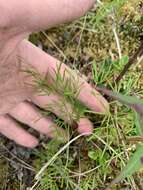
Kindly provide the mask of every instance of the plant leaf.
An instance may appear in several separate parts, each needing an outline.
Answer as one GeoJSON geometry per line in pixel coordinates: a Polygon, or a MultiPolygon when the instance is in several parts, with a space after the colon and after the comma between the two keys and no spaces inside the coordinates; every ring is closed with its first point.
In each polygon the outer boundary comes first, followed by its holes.
{"type": "Polygon", "coordinates": [[[119,101],[124,104],[133,109],[137,112],[136,117],[136,124],[138,132],[141,135],[143,135],[143,101],[135,97],[122,95],[123,94],[118,93],[108,90],[105,88],[97,87],[97,90],[101,92],[102,92],[110,97],[119,101]]]}
{"type": "Polygon", "coordinates": [[[137,131],[137,134],[142,136],[143,134],[143,126],[142,128],[143,124],[143,119],[136,111],[135,114],[135,123],[137,131]]]}
{"type": "MultiPolygon", "coordinates": [[[[108,90],[105,88],[98,88],[96,89],[102,92],[112,98],[117,100],[131,108],[135,110],[135,121],[137,129],[139,135],[142,135],[143,133],[143,101],[135,97],[127,96],[125,96],[119,93],[116,93],[112,91],[108,90]]],[[[140,144],[137,148],[135,152],[131,158],[129,160],[127,164],[122,171],[110,184],[106,189],[106,190],[111,188],[114,185],[125,178],[130,176],[139,170],[143,167],[143,144],[140,144]]]]}
{"type": "Polygon", "coordinates": [[[125,179],[125,178],[130,176],[134,173],[140,170],[143,166],[143,144],[142,144],[138,145],[138,146],[135,152],[128,162],[127,164],[122,171],[111,183],[106,189],[107,190],[120,181],[125,179]]]}

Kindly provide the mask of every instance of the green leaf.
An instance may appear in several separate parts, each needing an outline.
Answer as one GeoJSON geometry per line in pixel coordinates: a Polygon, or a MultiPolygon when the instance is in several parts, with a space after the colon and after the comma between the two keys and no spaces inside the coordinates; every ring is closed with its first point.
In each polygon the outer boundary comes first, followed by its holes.
{"type": "Polygon", "coordinates": [[[139,114],[136,112],[135,113],[135,123],[137,131],[137,134],[142,136],[143,134],[143,126],[142,128],[143,124],[143,118],[141,118],[139,114]]]}
{"type": "Polygon", "coordinates": [[[124,65],[128,63],[129,59],[130,58],[126,55],[124,55],[120,60],[121,65],[124,65]]]}
{"type": "Polygon", "coordinates": [[[130,176],[141,169],[143,166],[143,144],[140,144],[137,148],[137,149],[133,155],[130,159],[125,167],[122,171],[117,177],[118,178],[114,178],[116,179],[112,181],[110,185],[106,188],[106,190],[110,188],[114,185],[122,180],[126,179],[125,178],[130,176]]]}
{"type": "Polygon", "coordinates": [[[102,4],[96,14],[96,21],[95,23],[98,27],[102,21],[109,15],[113,12],[114,9],[116,9],[116,10],[121,8],[124,4],[126,1],[127,0],[114,0],[110,2],[106,2],[102,4]]]}
{"type": "Polygon", "coordinates": [[[135,97],[122,95],[122,94],[111,91],[105,88],[96,87],[98,88],[96,89],[102,92],[110,97],[119,101],[124,104],[133,109],[137,112],[136,119],[136,123],[137,129],[140,135],[143,135],[143,101],[135,97]]]}
{"type": "Polygon", "coordinates": [[[96,62],[93,62],[92,72],[93,78],[95,82],[98,82],[98,74],[96,62]]]}
{"type": "Polygon", "coordinates": [[[89,158],[93,159],[91,160],[96,160],[98,156],[97,152],[93,151],[89,151],[88,154],[89,158]]]}

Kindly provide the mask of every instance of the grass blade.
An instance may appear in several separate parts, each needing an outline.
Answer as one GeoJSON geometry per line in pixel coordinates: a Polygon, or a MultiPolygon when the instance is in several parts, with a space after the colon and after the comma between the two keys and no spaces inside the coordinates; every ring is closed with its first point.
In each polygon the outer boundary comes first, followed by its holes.
{"type": "Polygon", "coordinates": [[[125,178],[130,176],[141,169],[143,166],[143,144],[140,144],[137,148],[136,152],[133,155],[130,159],[125,167],[122,171],[111,183],[106,189],[107,190],[120,181],[125,179],[125,178]]]}
{"type": "Polygon", "coordinates": [[[143,135],[143,101],[135,97],[122,95],[123,94],[113,92],[113,91],[108,90],[105,88],[103,88],[97,87],[97,90],[104,93],[105,94],[112,98],[117,100],[131,108],[135,110],[136,112],[136,124],[139,135],[143,135]]]}

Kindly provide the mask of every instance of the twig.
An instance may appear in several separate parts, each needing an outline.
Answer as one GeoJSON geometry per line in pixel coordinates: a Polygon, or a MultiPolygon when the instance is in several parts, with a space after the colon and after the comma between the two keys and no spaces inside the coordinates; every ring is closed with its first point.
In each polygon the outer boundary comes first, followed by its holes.
{"type": "MultiPolygon", "coordinates": [[[[13,159],[16,159],[19,163],[19,165],[20,163],[22,167],[26,167],[25,168],[35,172],[35,169],[27,163],[21,159],[19,158],[14,154],[10,151],[9,151],[7,147],[3,145],[1,145],[2,148],[7,151],[7,153],[11,155],[13,159]]],[[[4,155],[1,155],[6,158],[8,158],[4,155]]],[[[10,158],[9,160],[11,160],[10,158]]]]}
{"type": "Polygon", "coordinates": [[[41,33],[45,36],[48,41],[54,46],[64,59],[64,60],[68,60],[65,54],[64,53],[56,44],[46,33],[47,32],[42,31],[41,33]]]}
{"type": "Polygon", "coordinates": [[[121,47],[118,35],[116,30],[116,26],[117,25],[113,24],[112,28],[114,36],[115,36],[115,38],[117,46],[119,57],[120,60],[122,58],[122,54],[121,47]]]}
{"type": "MultiPolygon", "coordinates": [[[[81,173],[81,165],[80,154],[80,150],[78,150],[79,153],[78,154],[79,160],[78,158],[79,166],[79,173],[81,173]]],[[[80,189],[81,177],[81,175],[79,175],[78,178],[78,185],[77,190],[80,189]]]]}
{"type": "Polygon", "coordinates": [[[76,62],[76,58],[78,57],[78,55],[80,48],[81,42],[83,35],[85,27],[86,29],[87,15],[85,15],[82,29],[81,28],[81,33],[79,39],[78,45],[75,53],[75,56],[73,64],[74,66],[76,62]]]}
{"type": "Polygon", "coordinates": [[[127,63],[122,71],[117,78],[116,77],[115,83],[118,84],[129,69],[137,60],[138,58],[142,57],[143,53],[143,41],[141,44],[134,55],[130,58],[128,63],[127,63]]]}

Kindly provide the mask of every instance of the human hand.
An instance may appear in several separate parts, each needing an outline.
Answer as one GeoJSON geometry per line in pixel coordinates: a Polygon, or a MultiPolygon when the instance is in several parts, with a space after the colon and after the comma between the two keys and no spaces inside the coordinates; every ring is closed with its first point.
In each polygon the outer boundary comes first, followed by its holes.
{"type": "MultiPolygon", "coordinates": [[[[44,29],[46,29],[62,23],[68,22],[81,16],[94,5],[94,0],[77,0],[75,4],[75,0],[42,0],[44,1],[36,0],[24,0],[22,1],[12,0],[8,3],[3,0],[0,3],[1,18],[0,19],[0,74],[0,133],[19,144],[28,147],[34,147],[38,144],[38,140],[21,127],[19,125],[17,121],[19,121],[52,138],[57,136],[55,132],[59,133],[58,138],[64,138],[64,130],[56,126],[49,117],[43,117],[38,110],[36,106],[37,105],[43,109],[55,101],[59,103],[62,99],[62,96],[58,92],[53,94],[42,96],[38,93],[38,91],[34,85],[29,85],[32,81],[32,77],[23,72],[23,68],[28,69],[34,68],[44,77],[48,71],[52,78],[55,78],[55,74],[53,71],[60,65],[60,61],[57,60],[44,52],[26,40],[24,40],[30,33],[44,29]],[[22,62],[18,60],[23,60],[22,62]]],[[[78,96],[77,99],[96,112],[106,112],[108,109],[108,104],[104,98],[87,83],[83,79],[79,77],[80,82],[82,83],[82,87],[78,96]]],[[[93,129],[91,122],[86,118],[81,118],[78,122],[78,133],[91,133],[93,129]]],[[[68,118],[62,115],[58,107],[53,106],[52,111],[58,116],[65,120],[65,122],[69,122],[68,118]]],[[[74,72],[62,63],[60,72],[62,76],[65,69],[74,72]]],[[[65,107],[71,110],[72,106],[67,101],[65,107]]],[[[70,78],[70,74],[65,77],[70,78]]]]}

